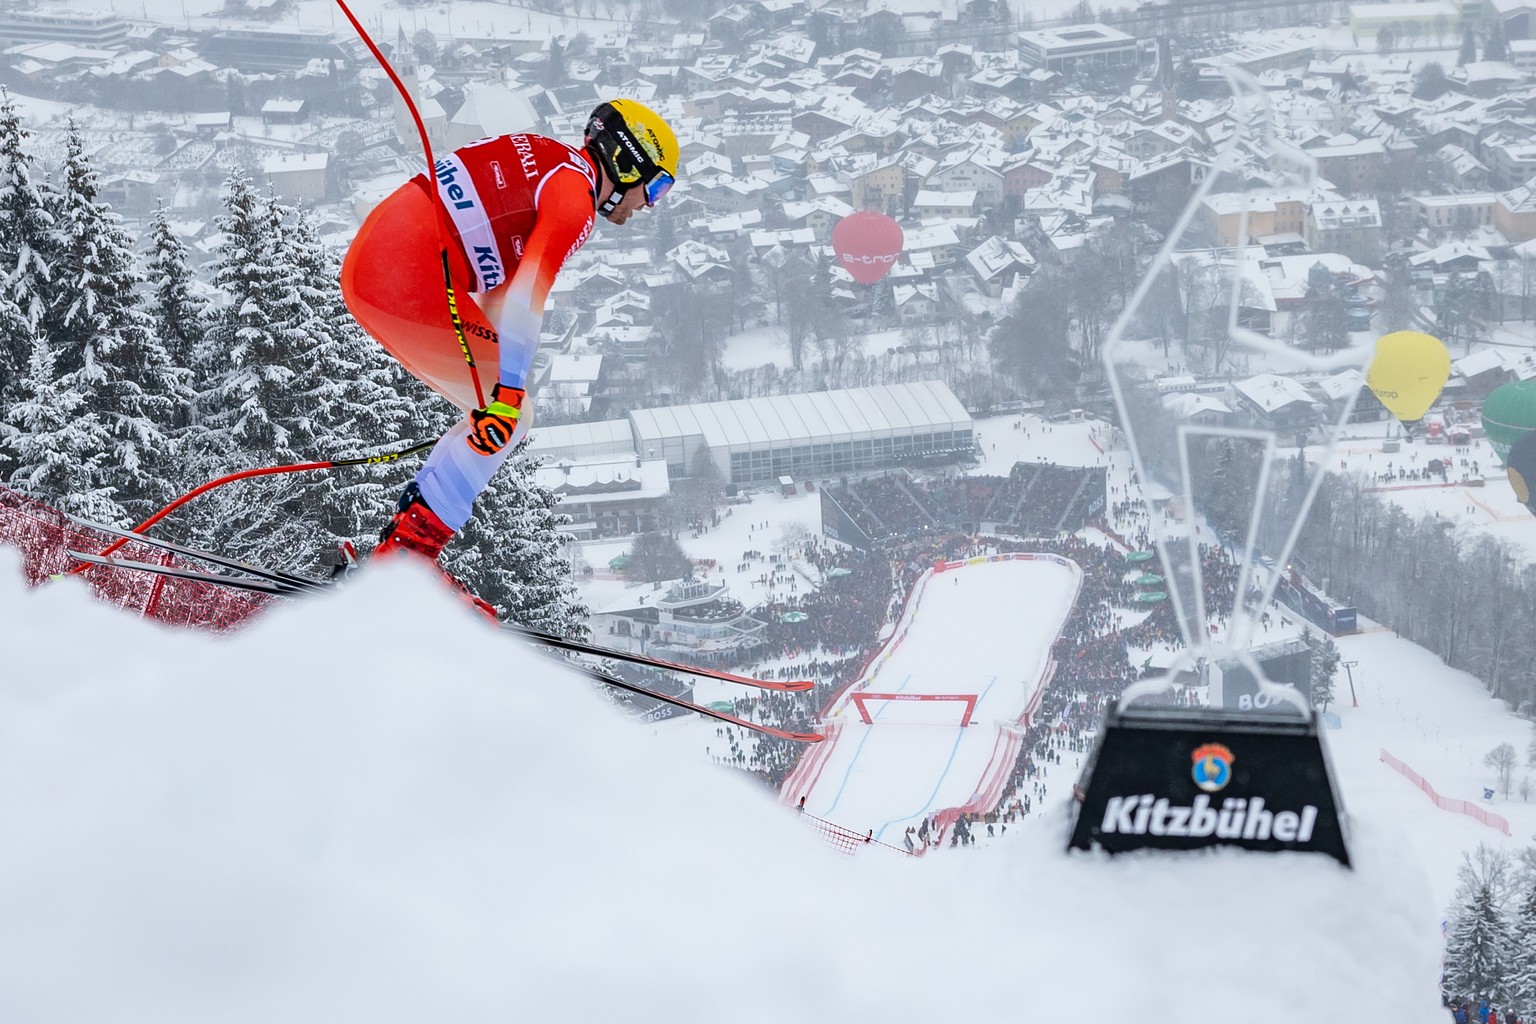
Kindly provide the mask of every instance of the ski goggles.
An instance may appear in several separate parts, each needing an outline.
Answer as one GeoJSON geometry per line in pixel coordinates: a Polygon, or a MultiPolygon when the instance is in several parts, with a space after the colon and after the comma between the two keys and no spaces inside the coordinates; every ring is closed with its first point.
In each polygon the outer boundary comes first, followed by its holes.
{"type": "Polygon", "coordinates": [[[671,174],[661,170],[644,186],[646,203],[648,207],[653,206],[663,198],[675,183],[675,178],[671,174]]]}

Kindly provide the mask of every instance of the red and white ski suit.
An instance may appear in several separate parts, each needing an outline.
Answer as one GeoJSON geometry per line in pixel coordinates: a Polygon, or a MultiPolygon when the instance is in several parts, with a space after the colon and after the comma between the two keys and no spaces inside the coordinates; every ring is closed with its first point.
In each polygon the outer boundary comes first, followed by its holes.
{"type": "MultiPolygon", "coordinates": [[[[465,335],[478,367],[497,366],[496,381],[481,377],[487,403],[493,382],[526,391],[547,296],[561,266],[588,239],[594,225],[598,172],[584,151],[540,135],[518,134],[482,139],[435,161],[433,183],[421,174],[389,195],[365,220],[344,259],[340,281],[346,304],[358,322],[415,376],[466,412],[478,406],[471,375],[449,315],[442,269],[444,241],[465,335]]],[[[492,456],[479,454],[467,444],[468,418],[437,444],[417,478],[426,503],[455,532],[469,519],[471,505],[531,423],[532,393],[523,401],[514,442],[492,456]]]]}

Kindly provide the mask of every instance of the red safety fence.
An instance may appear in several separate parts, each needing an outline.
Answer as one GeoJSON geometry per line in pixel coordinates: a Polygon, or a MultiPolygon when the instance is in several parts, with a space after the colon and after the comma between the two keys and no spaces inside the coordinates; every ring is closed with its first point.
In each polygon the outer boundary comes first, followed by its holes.
{"type": "Polygon", "coordinates": [[[1510,825],[1505,818],[1487,811],[1473,802],[1443,797],[1437,793],[1431,784],[1410,767],[1383,748],[1380,752],[1380,760],[1415,784],[1420,789],[1441,809],[1469,817],[1489,827],[1500,831],[1507,836],[1511,835],[1510,825]]]}
{"type": "MultiPolygon", "coordinates": [[[[195,580],[182,580],[117,567],[93,567],[80,574],[101,600],[163,623],[222,631],[236,627],[267,604],[271,598],[195,580]]],[[[25,578],[32,586],[69,572],[77,564],[66,554],[67,548],[98,553],[116,539],[79,526],[56,510],[4,487],[0,487],[0,543],[21,551],[25,578]]],[[[193,567],[168,552],[132,541],[115,553],[126,560],[193,567]]]]}

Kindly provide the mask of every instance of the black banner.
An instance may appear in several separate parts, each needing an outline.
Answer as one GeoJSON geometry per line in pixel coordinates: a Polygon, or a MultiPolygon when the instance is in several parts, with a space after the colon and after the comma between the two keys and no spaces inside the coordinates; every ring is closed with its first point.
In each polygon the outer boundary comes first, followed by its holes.
{"type": "Polygon", "coordinates": [[[830,538],[850,545],[862,551],[870,550],[873,542],[866,532],[860,527],[837,499],[833,497],[828,487],[823,486],[820,492],[823,534],[830,538]]]}
{"type": "Polygon", "coordinates": [[[1353,633],[1358,630],[1358,616],[1356,608],[1338,604],[1305,581],[1299,578],[1293,579],[1282,578],[1276,588],[1276,598],[1320,628],[1335,636],[1353,633]]]}
{"type": "MultiPolygon", "coordinates": [[[[1211,664],[1209,675],[1211,705],[1240,712],[1270,712],[1294,717],[1298,715],[1297,707],[1283,698],[1272,698],[1260,691],[1259,683],[1252,672],[1237,660],[1220,660],[1211,664]]],[[[1266,677],[1272,682],[1293,687],[1303,706],[1311,707],[1312,650],[1298,639],[1268,645],[1252,650],[1252,655],[1266,677]]]]}
{"type": "MultiPolygon", "coordinates": [[[[680,673],[661,672],[606,660],[603,670],[624,680],[690,702],[694,700],[693,678],[680,673]]],[[[610,687],[603,690],[612,701],[643,722],[655,722],[693,714],[688,710],[664,701],[610,687]]],[[[682,661],[674,652],[665,656],[682,661]]]]}
{"type": "Polygon", "coordinates": [[[1243,714],[1221,710],[1111,706],[1078,788],[1080,804],[1068,848],[1116,853],[1148,848],[1185,850],[1224,845],[1257,850],[1323,853],[1349,865],[1340,803],[1315,713],[1307,720],[1243,714]]]}

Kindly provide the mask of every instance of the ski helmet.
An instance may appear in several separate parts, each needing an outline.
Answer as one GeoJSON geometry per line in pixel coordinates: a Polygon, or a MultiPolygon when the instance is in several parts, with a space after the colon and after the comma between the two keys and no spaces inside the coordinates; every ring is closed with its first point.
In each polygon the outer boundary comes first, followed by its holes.
{"type": "Polygon", "coordinates": [[[635,100],[615,99],[597,106],[586,124],[584,146],[614,185],[614,191],[598,210],[605,215],[613,211],[627,192],[636,187],[644,187],[646,206],[654,206],[675,182],[680,168],[677,139],[672,130],[656,112],[635,100]]]}

